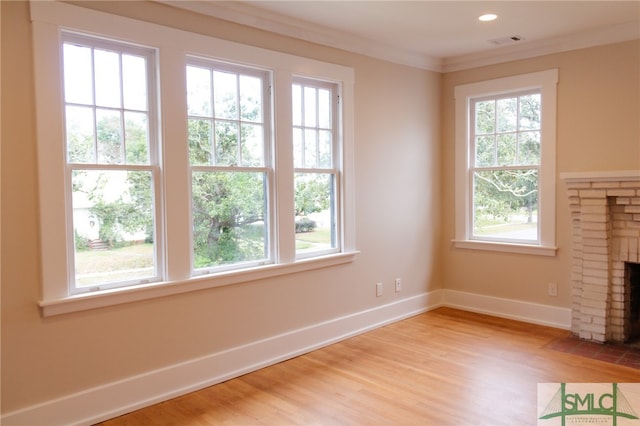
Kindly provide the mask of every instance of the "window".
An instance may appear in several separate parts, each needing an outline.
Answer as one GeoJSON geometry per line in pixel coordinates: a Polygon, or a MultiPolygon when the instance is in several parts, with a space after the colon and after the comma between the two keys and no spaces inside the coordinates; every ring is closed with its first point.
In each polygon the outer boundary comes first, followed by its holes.
{"type": "Polygon", "coordinates": [[[555,114],[557,70],[541,72],[455,87],[456,108],[456,246],[461,247],[549,255],[555,254],[555,114]]]}
{"type": "Polygon", "coordinates": [[[189,160],[191,168],[191,202],[193,226],[193,266],[195,270],[203,272],[226,269],[240,265],[254,265],[270,261],[271,253],[269,194],[273,193],[273,175],[269,152],[270,130],[268,124],[270,120],[266,91],[269,86],[268,74],[262,71],[190,59],[187,69],[187,89],[189,160]]]}
{"type": "Polygon", "coordinates": [[[66,192],[71,194],[66,210],[73,213],[66,216],[72,223],[67,227],[70,273],[70,294],[98,288],[104,289],[159,280],[161,264],[155,230],[158,223],[154,201],[158,198],[155,190],[158,180],[156,132],[149,131],[155,127],[155,92],[153,88],[154,50],[63,33],[62,42],[63,56],[66,176],[65,180],[66,192]]]}
{"type": "Polygon", "coordinates": [[[30,2],[34,37],[43,283],[41,306],[46,316],[259,279],[351,262],[355,255],[353,169],[353,69],[203,36],[57,2],[30,2]]]}
{"type": "Polygon", "coordinates": [[[332,252],[338,248],[337,234],[339,227],[337,222],[338,202],[337,190],[340,186],[337,154],[336,143],[338,136],[336,132],[338,112],[337,86],[332,84],[298,78],[292,86],[292,108],[295,203],[296,236],[296,253],[300,258],[319,252],[332,252]]]}

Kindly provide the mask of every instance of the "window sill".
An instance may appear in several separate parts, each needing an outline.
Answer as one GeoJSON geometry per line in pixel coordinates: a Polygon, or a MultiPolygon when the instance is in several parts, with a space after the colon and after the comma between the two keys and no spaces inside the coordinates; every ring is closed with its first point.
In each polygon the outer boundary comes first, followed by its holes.
{"type": "Polygon", "coordinates": [[[359,251],[354,251],[310,259],[300,260],[294,263],[269,265],[238,271],[228,272],[212,275],[194,277],[181,281],[155,283],[132,287],[92,292],[70,296],[64,298],[40,301],[38,304],[41,309],[43,317],[47,317],[144,300],[240,283],[328,267],[352,262],[359,251]]]}
{"type": "Polygon", "coordinates": [[[454,247],[464,249],[479,250],[524,254],[546,256],[555,256],[558,248],[554,246],[538,246],[523,244],[504,243],[469,240],[452,240],[454,247]]]}

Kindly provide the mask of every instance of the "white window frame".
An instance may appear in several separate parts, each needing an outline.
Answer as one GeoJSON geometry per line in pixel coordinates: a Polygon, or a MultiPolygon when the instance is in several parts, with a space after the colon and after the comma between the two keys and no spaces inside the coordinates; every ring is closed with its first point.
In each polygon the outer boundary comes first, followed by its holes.
{"type": "Polygon", "coordinates": [[[38,165],[39,177],[42,278],[42,298],[38,303],[44,316],[61,314],[272,277],[351,262],[357,254],[355,242],[354,143],[353,123],[354,73],[352,68],[254,47],[58,2],[30,2],[34,47],[38,165]],[[65,171],[61,34],[65,30],[150,47],[158,50],[159,136],[162,150],[161,163],[164,228],[163,251],[165,259],[162,281],[129,287],[71,295],[68,288],[69,278],[67,243],[67,196],[64,183],[65,171]],[[274,159],[276,211],[274,227],[277,231],[275,262],[271,264],[201,276],[193,276],[191,254],[190,176],[188,166],[186,87],[186,66],[188,55],[268,69],[272,72],[274,90],[273,103],[277,124],[272,130],[277,147],[274,159]],[[300,260],[295,256],[295,225],[290,213],[293,208],[293,166],[291,120],[291,86],[295,75],[335,82],[340,85],[343,117],[341,164],[342,177],[340,222],[341,226],[342,250],[338,253],[300,260]]]}
{"type": "Polygon", "coordinates": [[[543,71],[479,82],[456,86],[454,90],[455,100],[455,238],[452,242],[456,248],[485,250],[549,256],[555,256],[557,250],[555,237],[556,231],[555,223],[556,177],[556,106],[558,74],[557,68],[543,71]],[[538,216],[539,240],[537,244],[525,244],[502,241],[485,241],[472,238],[472,171],[471,162],[473,158],[471,138],[472,131],[471,127],[472,119],[470,112],[471,101],[475,99],[519,93],[530,90],[539,90],[541,94],[541,151],[538,196],[538,216]]]}
{"type": "MultiPolygon", "coordinates": [[[[69,281],[69,294],[81,294],[98,289],[103,290],[159,281],[163,269],[162,241],[163,235],[156,230],[163,228],[163,220],[162,211],[159,207],[162,199],[159,189],[161,184],[158,156],[157,119],[158,115],[156,111],[157,102],[156,65],[156,50],[86,36],[66,31],[60,33],[61,44],[79,44],[95,50],[108,50],[121,52],[125,54],[134,54],[145,58],[147,66],[146,76],[148,89],[147,93],[148,101],[147,111],[148,127],[148,163],[131,165],[124,162],[116,164],[108,164],[101,162],[97,159],[90,163],[66,161],[65,171],[66,175],[65,192],[67,196],[66,207],[67,211],[73,211],[72,195],[72,173],[77,170],[108,171],[132,171],[137,170],[150,172],[152,177],[154,238],[154,247],[152,255],[154,259],[154,273],[141,279],[135,279],[117,281],[86,286],[77,286],[77,278],[72,272],[69,281]]],[[[76,256],[74,244],[67,244],[68,271],[74,271],[76,256]]],[[[74,219],[73,214],[67,214],[67,241],[74,241],[74,219]]],[[[82,104],[68,103],[72,106],[92,107],[95,118],[96,110],[100,108],[93,94],[93,104],[82,104]]],[[[109,107],[109,109],[125,112],[124,101],[119,108],[109,107]]],[[[97,156],[98,141],[94,140],[95,146],[97,156]]],[[[98,121],[94,120],[96,127],[98,121]]]]}
{"type": "MultiPolygon", "coordinates": [[[[342,126],[340,119],[342,115],[340,112],[340,89],[339,85],[329,82],[311,79],[299,76],[294,76],[293,84],[309,87],[316,89],[326,89],[330,91],[332,95],[331,121],[332,145],[332,166],[329,168],[322,168],[318,169],[305,167],[304,164],[296,168],[294,164],[294,173],[300,173],[325,174],[332,175],[334,180],[334,206],[332,206],[332,215],[335,221],[331,227],[336,229],[335,246],[329,249],[305,252],[297,252],[296,256],[299,260],[325,254],[335,253],[341,250],[342,242],[340,238],[340,229],[342,229],[340,221],[341,201],[340,190],[342,186],[340,169],[341,159],[341,139],[339,130],[342,126]]],[[[297,126],[303,130],[310,127],[303,125],[297,126]]],[[[310,128],[318,130],[319,126],[310,128]]]]}

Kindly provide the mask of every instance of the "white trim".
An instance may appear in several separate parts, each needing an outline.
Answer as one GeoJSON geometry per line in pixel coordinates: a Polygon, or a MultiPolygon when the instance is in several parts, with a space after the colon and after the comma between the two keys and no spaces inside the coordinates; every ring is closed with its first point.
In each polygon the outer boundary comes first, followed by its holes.
{"type": "Polygon", "coordinates": [[[521,301],[453,290],[443,290],[442,301],[443,306],[519,321],[567,330],[571,329],[571,308],[566,308],[521,301]]]}
{"type": "Polygon", "coordinates": [[[452,240],[452,242],[456,248],[491,251],[524,254],[550,256],[555,256],[556,252],[558,248],[554,246],[550,247],[544,246],[521,244],[483,241],[469,240],[452,240]]]}
{"type": "Polygon", "coordinates": [[[625,181],[640,181],[640,170],[622,170],[620,171],[608,171],[586,172],[566,172],[560,173],[560,178],[567,182],[602,182],[625,181]]]}
{"type": "Polygon", "coordinates": [[[31,424],[62,425],[90,425],[144,407],[225,381],[374,329],[427,311],[440,306],[441,290],[426,293],[284,333],[218,352],[92,388],[5,414],[1,417],[1,423],[6,426],[31,424]]]}
{"type": "Polygon", "coordinates": [[[86,310],[185,293],[205,289],[224,286],[274,277],[287,274],[296,273],[348,263],[353,261],[358,252],[350,252],[306,259],[287,264],[274,264],[217,274],[190,278],[179,281],[155,283],[80,294],[56,299],[46,299],[39,302],[43,317],[47,317],[86,310]]]}
{"type": "Polygon", "coordinates": [[[7,426],[32,424],[61,425],[89,425],[207,387],[280,362],[397,321],[411,317],[443,306],[520,321],[568,330],[571,322],[571,309],[452,290],[436,290],[273,336],[120,380],[112,382],[4,414],[0,419],[0,423],[7,426]]]}
{"type": "Polygon", "coordinates": [[[498,251],[511,251],[522,253],[555,255],[556,207],[556,112],[558,68],[543,71],[460,85],[454,88],[455,108],[455,235],[454,242],[456,247],[483,249],[498,251]],[[510,243],[478,244],[470,239],[471,234],[469,217],[470,211],[470,166],[471,156],[469,144],[469,107],[471,99],[482,96],[493,96],[521,90],[540,89],[542,101],[541,119],[543,124],[541,133],[540,196],[538,203],[539,214],[540,241],[536,251],[519,249],[524,245],[510,243]],[[502,244],[502,249],[498,249],[498,244],[502,244]]]}

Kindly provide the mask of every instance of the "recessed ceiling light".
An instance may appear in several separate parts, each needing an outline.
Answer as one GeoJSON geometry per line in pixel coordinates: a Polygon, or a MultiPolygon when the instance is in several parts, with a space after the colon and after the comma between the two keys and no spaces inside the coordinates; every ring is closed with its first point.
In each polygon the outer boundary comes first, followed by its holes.
{"type": "Polygon", "coordinates": [[[495,14],[483,14],[485,15],[481,15],[478,19],[481,21],[486,22],[495,20],[499,17],[495,14]]]}

